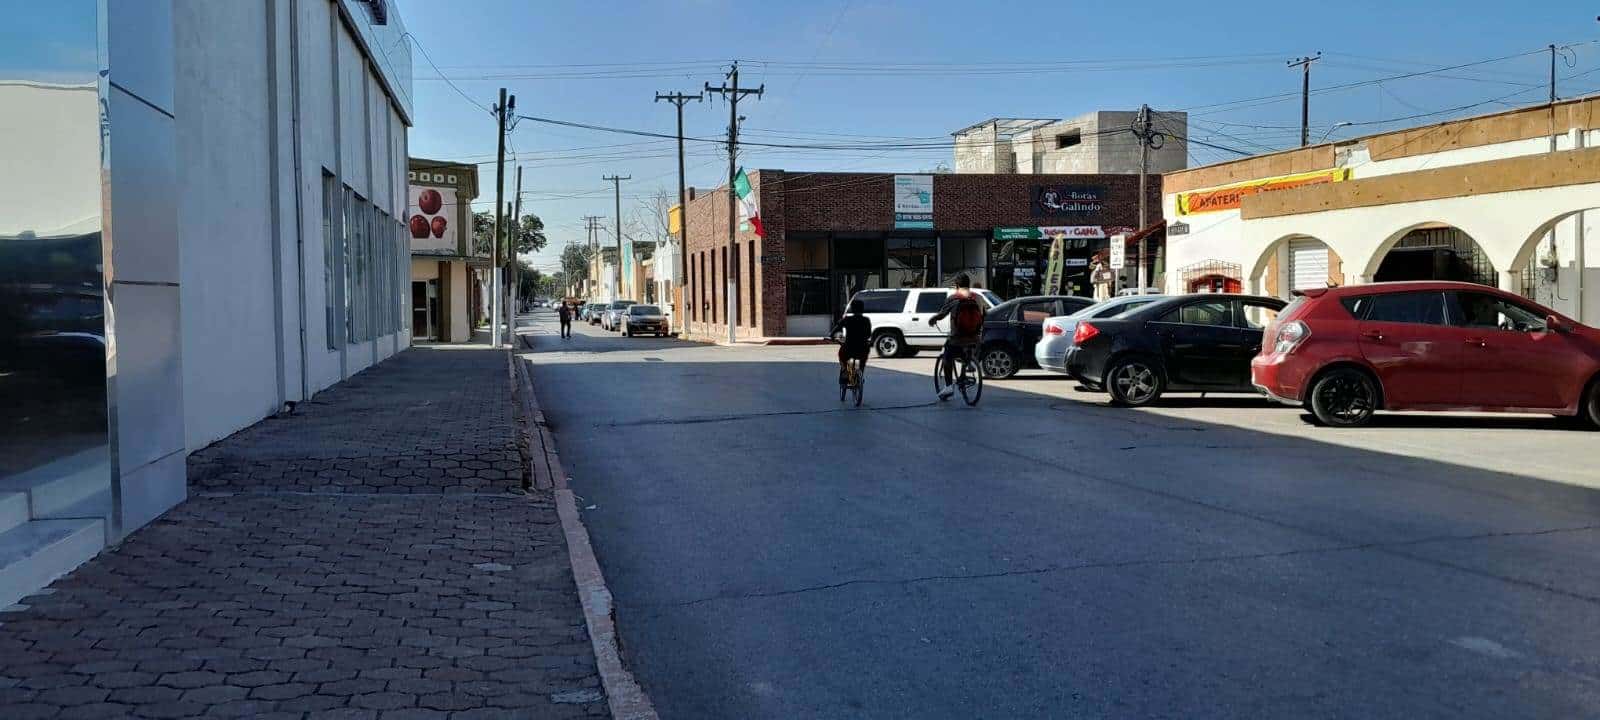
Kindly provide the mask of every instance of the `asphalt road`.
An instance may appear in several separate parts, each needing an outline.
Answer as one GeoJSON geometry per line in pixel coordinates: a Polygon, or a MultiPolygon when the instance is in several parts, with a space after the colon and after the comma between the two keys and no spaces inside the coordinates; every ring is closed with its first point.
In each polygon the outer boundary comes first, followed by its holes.
{"type": "Polygon", "coordinates": [[[1559,430],[1549,419],[1404,414],[1355,433],[1312,427],[1299,411],[1243,397],[1180,399],[1153,410],[1118,410],[1050,375],[989,383],[979,408],[932,401],[931,355],[870,365],[864,409],[840,406],[831,347],[726,348],[620,336],[579,324],[573,339],[557,339],[553,316],[542,312],[531,321],[534,378],[615,601],[623,647],[638,678],[665,718],[874,717],[898,718],[1159,717],[1556,718],[1600,715],[1600,492],[1580,485],[1600,483],[1600,434],[1559,430]]]}

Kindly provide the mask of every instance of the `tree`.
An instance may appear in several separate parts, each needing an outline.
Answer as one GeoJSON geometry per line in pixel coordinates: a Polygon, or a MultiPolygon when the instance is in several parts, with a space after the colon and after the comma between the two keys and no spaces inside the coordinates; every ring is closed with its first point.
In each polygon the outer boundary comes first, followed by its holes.
{"type": "MultiPolygon", "coordinates": [[[[514,225],[512,229],[515,242],[517,255],[534,253],[544,248],[548,242],[543,221],[535,214],[523,214],[520,223],[514,225]]],[[[474,249],[476,254],[487,255],[491,254],[494,223],[494,217],[492,211],[478,211],[473,214],[474,249]]]]}
{"type": "Polygon", "coordinates": [[[590,246],[572,241],[564,248],[561,257],[562,271],[570,284],[576,284],[584,282],[590,279],[590,263],[594,253],[590,246]]]}

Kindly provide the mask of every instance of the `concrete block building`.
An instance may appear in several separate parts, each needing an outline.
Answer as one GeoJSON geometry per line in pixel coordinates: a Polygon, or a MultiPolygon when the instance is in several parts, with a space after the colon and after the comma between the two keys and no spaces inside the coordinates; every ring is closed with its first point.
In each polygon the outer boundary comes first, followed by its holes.
{"type": "Polygon", "coordinates": [[[407,130],[411,122],[411,59],[400,18],[385,0],[139,0],[59,0],[32,4],[9,19],[19,39],[0,48],[0,161],[10,170],[0,174],[0,408],[0,607],[46,583],[186,498],[185,456],[402,350],[409,344],[408,249],[405,233],[407,130]]]}
{"type": "MultiPolygon", "coordinates": [[[[991,118],[954,132],[954,169],[956,173],[999,174],[1103,174],[1136,173],[1140,172],[1140,143],[1131,131],[1139,115],[1138,111],[1096,111],[1068,119],[991,118]]],[[[1152,130],[1165,135],[1161,146],[1149,152],[1149,171],[1154,173],[1170,172],[1187,168],[1187,112],[1151,111],[1152,130]]]]}

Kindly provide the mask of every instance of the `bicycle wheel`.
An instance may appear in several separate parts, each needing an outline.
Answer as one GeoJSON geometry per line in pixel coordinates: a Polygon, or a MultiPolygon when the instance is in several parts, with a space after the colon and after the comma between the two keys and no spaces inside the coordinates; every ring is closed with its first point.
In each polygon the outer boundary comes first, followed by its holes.
{"type": "Polygon", "coordinates": [[[855,380],[853,389],[854,395],[854,403],[856,407],[860,406],[862,402],[864,391],[864,365],[858,361],[854,366],[855,380]]]}
{"type": "Polygon", "coordinates": [[[940,393],[944,390],[943,375],[945,364],[949,359],[942,353],[936,358],[933,376],[933,382],[936,395],[940,393]]]}
{"type": "Polygon", "coordinates": [[[960,373],[957,379],[957,384],[965,402],[969,406],[975,406],[981,397],[983,385],[983,374],[969,352],[961,359],[960,373]]]}

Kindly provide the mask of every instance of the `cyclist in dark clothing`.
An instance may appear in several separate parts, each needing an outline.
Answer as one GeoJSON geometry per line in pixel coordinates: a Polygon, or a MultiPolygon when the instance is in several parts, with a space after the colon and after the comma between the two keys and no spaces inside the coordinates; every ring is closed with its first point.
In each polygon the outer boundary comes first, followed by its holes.
{"type": "MultiPolygon", "coordinates": [[[[984,311],[976,293],[972,291],[970,277],[965,273],[959,273],[954,279],[955,289],[940,310],[928,320],[930,327],[947,316],[952,318],[951,329],[941,354],[942,358],[953,359],[960,353],[969,353],[980,344],[983,330],[984,311]]],[[[954,362],[942,363],[945,385],[940,394],[940,399],[948,399],[954,392],[954,362]]]]}
{"type": "Polygon", "coordinates": [[[871,320],[864,316],[864,303],[860,300],[853,300],[849,306],[849,313],[838,320],[830,330],[829,337],[835,337],[842,331],[844,335],[838,354],[841,380],[847,375],[846,362],[852,358],[860,361],[864,370],[871,345],[872,325],[871,320]]]}

